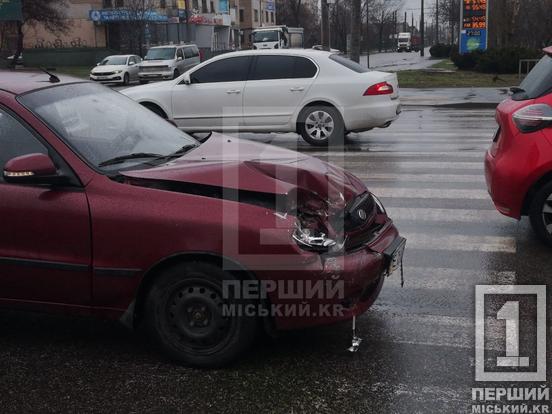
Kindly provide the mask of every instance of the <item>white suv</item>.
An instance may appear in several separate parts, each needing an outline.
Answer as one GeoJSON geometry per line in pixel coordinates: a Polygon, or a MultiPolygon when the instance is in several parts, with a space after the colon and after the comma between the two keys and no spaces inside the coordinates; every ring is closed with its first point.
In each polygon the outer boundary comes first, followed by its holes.
{"type": "Polygon", "coordinates": [[[175,79],[188,70],[200,63],[200,54],[197,46],[193,44],[187,44],[185,45],[177,45],[159,46],[150,48],[139,68],[139,81],[143,84],[153,80],[168,80],[175,79]]]}

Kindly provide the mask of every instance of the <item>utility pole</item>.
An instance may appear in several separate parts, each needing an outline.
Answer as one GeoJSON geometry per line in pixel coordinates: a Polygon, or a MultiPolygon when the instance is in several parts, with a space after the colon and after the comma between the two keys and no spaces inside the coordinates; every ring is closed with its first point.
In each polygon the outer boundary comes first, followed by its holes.
{"type": "Polygon", "coordinates": [[[321,41],[323,49],[330,50],[329,36],[330,32],[329,11],[328,0],[321,0],[321,41]]]}
{"type": "Polygon", "coordinates": [[[369,25],[370,19],[368,3],[366,1],[366,30],[365,37],[367,56],[367,68],[370,68],[370,27],[369,25]]]}
{"type": "Polygon", "coordinates": [[[351,44],[350,59],[358,63],[360,62],[360,37],[362,20],[361,15],[361,0],[352,0],[351,20],[351,44]]]}
{"type": "Polygon", "coordinates": [[[406,32],[407,30],[407,12],[405,11],[404,15],[403,32],[406,32]]]}
{"type": "Polygon", "coordinates": [[[436,38],[435,43],[438,44],[439,42],[439,0],[436,0],[436,10],[435,14],[436,18],[435,22],[436,28],[435,32],[436,38]]]}
{"type": "Polygon", "coordinates": [[[411,34],[414,34],[414,14],[412,11],[411,20],[411,34]]]}
{"type": "Polygon", "coordinates": [[[425,40],[424,36],[425,32],[424,15],[424,0],[421,0],[421,16],[420,25],[421,35],[421,51],[420,56],[424,57],[425,55],[425,40]]]}

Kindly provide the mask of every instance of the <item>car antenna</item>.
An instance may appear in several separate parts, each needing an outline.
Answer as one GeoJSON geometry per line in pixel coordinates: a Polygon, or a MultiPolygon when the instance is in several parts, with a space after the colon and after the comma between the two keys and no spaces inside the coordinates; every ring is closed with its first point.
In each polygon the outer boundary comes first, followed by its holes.
{"type": "Polygon", "coordinates": [[[60,81],[59,77],[58,77],[50,72],[49,73],[48,69],[42,68],[39,69],[50,76],[49,81],[51,83],[59,83],[60,81]]]}

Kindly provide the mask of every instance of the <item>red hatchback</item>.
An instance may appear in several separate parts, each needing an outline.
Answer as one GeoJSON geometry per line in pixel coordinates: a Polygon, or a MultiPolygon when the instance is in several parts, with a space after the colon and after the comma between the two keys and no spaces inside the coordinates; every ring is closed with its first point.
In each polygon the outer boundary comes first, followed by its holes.
{"type": "Polygon", "coordinates": [[[542,241],[552,246],[552,47],[544,50],[546,54],[518,88],[512,88],[513,95],[498,106],[496,114],[496,119],[499,125],[492,144],[486,155],[485,168],[488,188],[496,207],[502,214],[518,219],[525,215],[529,216],[533,229],[542,241]]]}
{"type": "Polygon", "coordinates": [[[144,326],[170,356],[181,362],[201,366],[220,365],[230,361],[250,345],[258,328],[285,330],[349,320],[368,309],[379,294],[385,277],[400,266],[405,244],[377,198],[356,178],[342,169],[296,152],[218,135],[199,142],[125,96],[96,84],[38,73],[0,72],[0,218],[0,304],[4,306],[97,315],[120,319],[129,326],[144,326]]]}

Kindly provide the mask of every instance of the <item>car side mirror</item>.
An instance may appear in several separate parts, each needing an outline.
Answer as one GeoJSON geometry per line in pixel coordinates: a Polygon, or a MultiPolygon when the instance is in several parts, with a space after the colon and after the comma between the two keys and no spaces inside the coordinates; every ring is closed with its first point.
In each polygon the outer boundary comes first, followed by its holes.
{"type": "Polygon", "coordinates": [[[187,73],[183,75],[183,83],[187,85],[190,85],[191,84],[191,80],[190,75],[191,74],[187,73]]]}
{"type": "Polygon", "coordinates": [[[3,174],[4,180],[8,183],[20,184],[51,185],[62,184],[68,181],[65,176],[58,174],[57,169],[52,160],[48,155],[36,153],[21,156],[11,159],[5,164],[3,174]]]}
{"type": "Polygon", "coordinates": [[[100,66],[101,62],[99,62],[95,65],[97,66],[100,66]]]}

